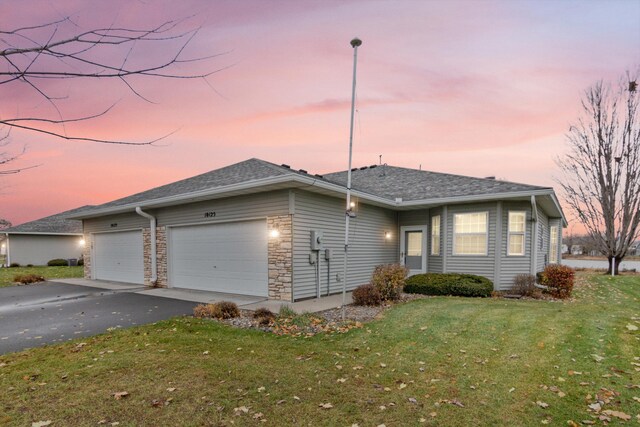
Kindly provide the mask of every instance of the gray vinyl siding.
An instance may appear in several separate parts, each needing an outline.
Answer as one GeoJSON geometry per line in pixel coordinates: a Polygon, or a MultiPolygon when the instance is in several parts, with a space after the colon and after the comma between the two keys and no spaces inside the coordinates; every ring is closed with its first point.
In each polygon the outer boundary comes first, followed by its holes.
{"type": "Polygon", "coordinates": [[[224,222],[285,215],[289,215],[289,190],[276,191],[235,197],[180,205],[157,209],[149,212],[157,217],[158,226],[204,223],[224,222]],[[205,212],[215,212],[215,217],[205,217],[205,212]]]}
{"type": "Polygon", "coordinates": [[[149,227],[149,220],[133,212],[129,213],[101,217],[83,220],[83,228],[85,233],[113,231],[147,228],[149,227]]]}
{"type": "Polygon", "coordinates": [[[446,273],[465,273],[479,275],[494,281],[496,244],[495,240],[496,236],[496,219],[497,203],[477,203],[479,204],[459,205],[449,205],[447,209],[446,234],[446,273]],[[461,213],[473,213],[476,212],[488,212],[488,250],[487,255],[453,255],[453,237],[454,215],[461,213]]]}
{"type": "Polygon", "coordinates": [[[401,211],[399,213],[398,221],[400,226],[416,226],[429,225],[429,211],[425,209],[421,210],[401,211]]]}
{"type": "Polygon", "coordinates": [[[538,214],[538,232],[536,248],[537,252],[536,267],[536,272],[542,271],[548,263],[549,234],[549,222],[548,217],[538,206],[537,210],[538,214]]]}
{"type": "MultiPolygon", "coordinates": [[[[341,292],[342,282],[336,280],[338,274],[343,279],[345,214],[344,200],[315,194],[303,191],[295,191],[295,212],[293,219],[293,299],[298,300],[316,296],[316,266],[309,263],[310,245],[310,230],[322,231],[324,236],[324,248],[333,250],[330,265],[324,258],[324,250],[320,254],[320,286],[322,295],[341,292]],[[329,287],[328,282],[329,266],[331,271],[329,287]]],[[[356,218],[350,220],[350,243],[348,257],[348,271],[347,290],[351,290],[361,284],[368,283],[376,265],[394,263],[398,260],[397,212],[365,204],[359,204],[356,218]],[[384,231],[391,231],[393,237],[388,240],[384,238],[384,231]]]]}
{"type": "Polygon", "coordinates": [[[428,272],[441,273],[443,272],[443,241],[445,232],[444,228],[444,224],[442,216],[442,209],[440,208],[430,209],[428,221],[428,238],[427,251],[428,249],[427,270],[428,272]],[[440,255],[431,255],[431,217],[441,215],[440,224],[440,255]]]}
{"type": "Polygon", "coordinates": [[[515,276],[519,274],[529,274],[531,266],[531,249],[532,229],[531,202],[502,202],[502,238],[499,245],[500,259],[500,268],[499,277],[494,286],[496,290],[507,290],[512,287],[515,276]],[[522,211],[526,212],[525,231],[525,252],[524,256],[512,256],[508,255],[508,221],[509,211],[522,211]]]}
{"type": "Polygon", "coordinates": [[[23,266],[28,264],[39,265],[46,265],[49,260],[61,258],[62,259],[79,258],[82,253],[82,248],[80,245],[81,236],[64,236],[42,235],[9,235],[8,245],[9,251],[9,263],[18,263],[23,266]]]}

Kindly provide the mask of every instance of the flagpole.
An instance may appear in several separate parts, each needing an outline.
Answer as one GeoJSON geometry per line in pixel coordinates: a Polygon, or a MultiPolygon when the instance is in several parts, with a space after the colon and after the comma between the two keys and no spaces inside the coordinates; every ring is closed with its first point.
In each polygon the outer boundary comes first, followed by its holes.
{"type": "Polygon", "coordinates": [[[345,220],[344,258],[344,272],[342,292],[342,319],[344,322],[346,315],[345,311],[346,301],[347,271],[348,267],[349,228],[349,222],[350,218],[353,213],[351,206],[352,152],[354,123],[355,102],[356,84],[357,54],[358,48],[362,43],[361,39],[355,38],[349,42],[354,50],[353,71],[352,96],[351,105],[350,130],[349,143],[349,155],[347,175],[346,203],[345,220]]]}

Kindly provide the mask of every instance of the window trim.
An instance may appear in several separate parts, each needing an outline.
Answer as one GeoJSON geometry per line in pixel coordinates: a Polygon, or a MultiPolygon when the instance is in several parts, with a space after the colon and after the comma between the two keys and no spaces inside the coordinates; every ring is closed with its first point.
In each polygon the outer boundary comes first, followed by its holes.
{"type": "Polygon", "coordinates": [[[474,211],[472,212],[465,212],[453,213],[452,236],[452,256],[467,257],[485,257],[489,256],[489,222],[490,220],[489,211],[474,211]],[[475,214],[484,214],[486,219],[485,221],[486,227],[485,232],[467,233],[456,233],[456,217],[464,215],[472,215],[475,214]],[[484,253],[476,253],[472,254],[462,253],[458,252],[456,241],[456,235],[465,235],[469,236],[476,235],[483,235],[486,237],[485,242],[485,249],[484,253]]]}
{"type": "Polygon", "coordinates": [[[440,214],[431,217],[431,222],[430,245],[430,250],[429,254],[432,256],[441,256],[441,225],[442,223],[440,214]],[[437,229],[434,225],[434,221],[436,218],[438,219],[437,234],[433,232],[437,229]],[[438,244],[434,246],[434,239],[436,236],[438,240],[438,244]]]}
{"type": "Polygon", "coordinates": [[[522,257],[526,256],[526,241],[527,215],[526,211],[520,210],[509,210],[507,217],[507,256],[512,257],[522,257]],[[521,232],[517,232],[511,231],[511,224],[510,217],[512,213],[517,214],[521,214],[524,216],[523,231],[521,232]],[[522,249],[522,253],[511,253],[511,235],[523,235],[522,249]]]}
{"type": "Polygon", "coordinates": [[[550,232],[549,241],[549,263],[554,264],[559,264],[560,258],[560,248],[559,250],[560,240],[558,235],[559,233],[559,227],[556,225],[551,225],[549,228],[550,232]],[[555,246],[555,260],[552,260],[552,250],[555,246]],[[555,245],[552,243],[555,237],[555,245]],[[551,232],[555,229],[555,233],[551,232]]]}

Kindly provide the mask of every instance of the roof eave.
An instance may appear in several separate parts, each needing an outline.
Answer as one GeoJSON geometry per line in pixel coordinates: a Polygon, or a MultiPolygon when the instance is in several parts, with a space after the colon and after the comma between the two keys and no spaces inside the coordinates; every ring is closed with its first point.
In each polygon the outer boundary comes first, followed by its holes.
{"type": "Polygon", "coordinates": [[[3,229],[2,234],[11,235],[43,235],[66,236],[80,236],[84,235],[80,232],[81,233],[70,233],[48,232],[30,232],[12,231],[8,231],[4,230],[3,229]]]}

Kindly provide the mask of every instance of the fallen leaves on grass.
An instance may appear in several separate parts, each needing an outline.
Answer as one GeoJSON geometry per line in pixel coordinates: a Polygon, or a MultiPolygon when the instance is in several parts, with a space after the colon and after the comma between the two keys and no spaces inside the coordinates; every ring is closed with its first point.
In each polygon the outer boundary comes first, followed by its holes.
{"type": "Polygon", "coordinates": [[[631,324],[627,324],[626,327],[629,331],[638,331],[639,327],[635,325],[631,324]]]}
{"type": "Polygon", "coordinates": [[[330,403],[328,402],[326,403],[320,403],[319,406],[320,407],[323,409],[332,409],[333,407],[334,406],[330,403]]]}
{"type": "Polygon", "coordinates": [[[605,410],[601,412],[606,415],[618,418],[625,421],[631,420],[631,416],[623,412],[611,410],[605,410]]]}
{"type": "Polygon", "coordinates": [[[545,402],[541,401],[536,401],[536,404],[540,407],[545,409],[549,407],[549,404],[545,402]]]}
{"type": "Polygon", "coordinates": [[[48,420],[44,421],[32,422],[31,426],[34,427],[44,427],[49,425],[53,422],[51,420],[48,420]]]}
{"type": "Polygon", "coordinates": [[[116,400],[120,400],[129,396],[129,394],[127,391],[123,391],[121,392],[117,392],[113,394],[113,396],[116,400]]]}

